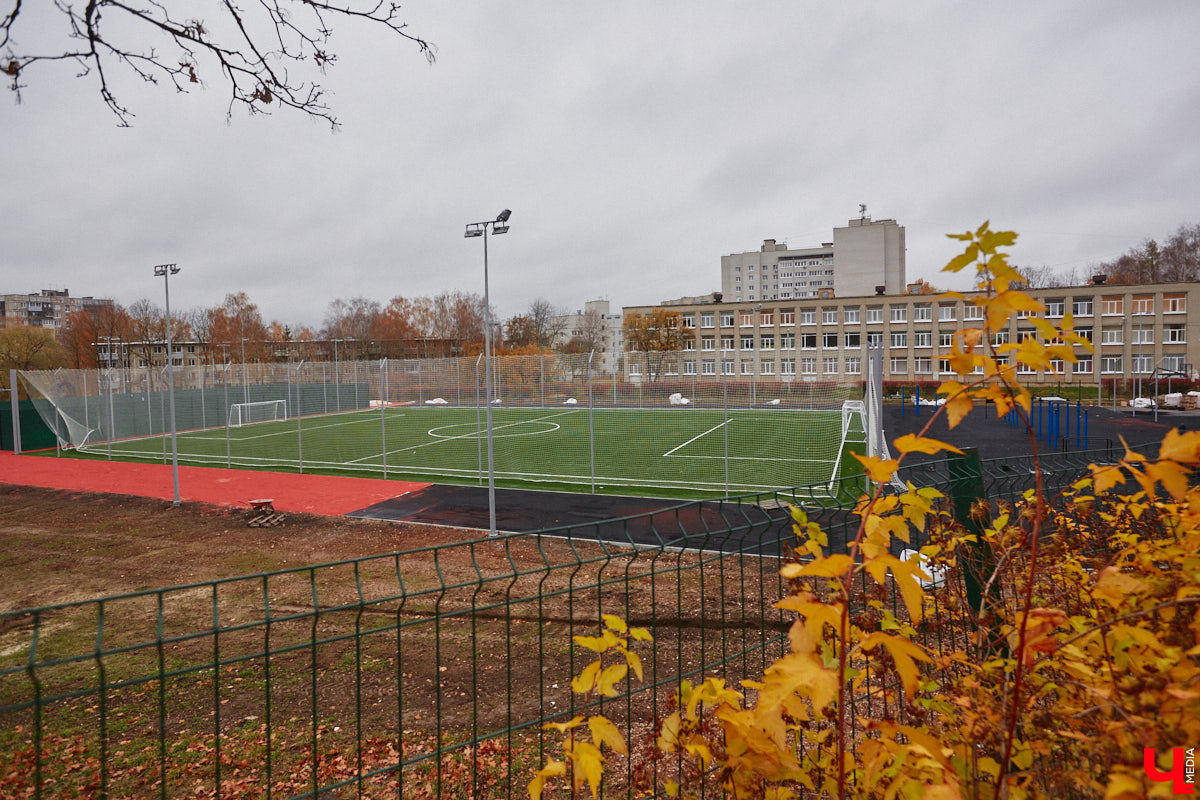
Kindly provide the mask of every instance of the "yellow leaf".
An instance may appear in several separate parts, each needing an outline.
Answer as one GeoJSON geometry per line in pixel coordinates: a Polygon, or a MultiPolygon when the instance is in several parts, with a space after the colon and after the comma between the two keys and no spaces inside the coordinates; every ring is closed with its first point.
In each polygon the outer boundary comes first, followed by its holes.
{"type": "Polygon", "coordinates": [[[553,728],[562,733],[569,731],[584,724],[584,718],[579,715],[568,722],[562,723],[557,723],[551,722],[545,723],[543,727],[547,729],[553,728]]]}
{"type": "Polygon", "coordinates": [[[853,564],[853,559],[847,554],[835,554],[827,557],[817,558],[807,563],[802,564],[794,563],[785,565],[779,572],[785,578],[791,578],[803,576],[822,577],[841,577],[853,564]]]}
{"type": "Polygon", "coordinates": [[[607,745],[614,751],[623,755],[628,755],[626,743],[618,728],[604,716],[593,716],[587,719],[593,742],[602,750],[603,746],[607,745]]]}
{"type": "Polygon", "coordinates": [[[576,742],[570,753],[574,766],[574,785],[578,789],[586,779],[593,798],[597,798],[599,785],[603,775],[603,765],[604,759],[599,749],[590,743],[586,742],[576,742]]]}
{"type": "Polygon", "coordinates": [[[604,614],[602,617],[605,626],[611,630],[618,633],[625,633],[627,630],[627,625],[625,621],[616,615],[604,614]]]}
{"type": "Polygon", "coordinates": [[[657,745],[660,750],[668,753],[673,752],[677,749],[679,741],[679,732],[681,724],[681,717],[679,711],[675,711],[666,718],[661,724],[657,740],[657,745]]]}
{"type": "Polygon", "coordinates": [[[565,762],[553,761],[548,762],[544,768],[538,771],[533,779],[528,786],[528,790],[531,800],[540,800],[545,782],[548,777],[560,777],[566,774],[566,767],[565,762]]]}
{"type": "Polygon", "coordinates": [[[627,664],[614,664],[604,669],[596,683],[596,691],[601,695],[607,697],[616,697],[618,693],[615,688],[615,684],[624,678],[628,672],[629,668],[627,664]]]}
{"type": "Polygon", "coordinates": [[[598,659],[591,663],[575,678],[573,678],[571,683],[572,689],[575,693],[585,694],[591,691],[595,688],[597,677],[599,676],[602,662],[598,659]]]}
{"type": "Polygon", "coordinates": [[[960,449],[950,444],[926,437],[920,437],[910,433],[895,439],[893,443],[897,451],[903,453],[916,452],[930,454],[936,454],[944,450],[956,453],[963,453],[960,449]]]}
{"type": "Polygon", "coordinates": [[[1178,429],[1172,429],[1166,433],[1160,446],[1159,453],[1159,459],[1168,459],[1183,464],[1194,465],[1200,462],[1200,432],[1190,432],[1180,433],[1178,429]]]}
{"type": "Polygon", "coordinates": [[[646,628],[637,627],[630,629],[629,634],[632,639],[642,641],[653,641],[653,637],[646,628]]]}
{"type": "Polygon", "coordinates": [[[1161,483],[1166,490],[1176,501],[1180,501],[1187,494],[1189,487],[1189,469],[1173,461],[1160,461],[1146,466],[1146,474],[1151,478],[1161,483]]]}
{"type": "Polygon", "coordinates": [[[1103,493],[1114,486],[1125,482],[1125,474],[1119,466],[1099,466],[1091,463],[1090,468],[1092,472],[1094,489],[1098,493],[1103,493]]]}
{"type": "Polygon", "coordinates": [[[634,673],[640,682],[643,678],[643,670],[640,658],[637,654],[626,649],[624,652],[627,663],[634,673]]]}
{"type": "Polygon", "coordinates": [[[1141,593],[1146,588],[1143,582],[1123,572],[1116,566],[1108,566],[1102,570],[1093,591],[1094,596],[1107,601],[1114,606],[1120,604],[1128,595],[1141,593]]]}
{"type": "Polygon", "coordinates": [[[973,402],[970,396],[964,392],[955,395],[949,398],[944,406],[947,416],[948,424],[950,428],[956,427],[970,412],[973,408],[973,402]]]}
{"type": "Polygon", "coordinates": [[[610,631],[604,631],[601,636],[597,637],[577,636],[572,637],[578,644],[588,649],[598,652],[603,652],[619,642],[618,638],[610,631]]]}
{"type": "Polygon", "coordinates": [[[867,475],[872,481],[879,483],[885,483],[891,480],[899,466],[898,462],[893,459],[881,459],[876,456],[862,456],[857,453],[850,453],[862,464],[867,475]]]}

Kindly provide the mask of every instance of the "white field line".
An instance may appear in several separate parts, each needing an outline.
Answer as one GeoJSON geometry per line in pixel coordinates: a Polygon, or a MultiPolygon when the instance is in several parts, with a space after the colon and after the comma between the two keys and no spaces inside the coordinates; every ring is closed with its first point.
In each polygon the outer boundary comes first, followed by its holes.
{"type": "MultiPolygon", "coordinates": [[[[386,460],[386,456],[395,453],[407,452],[442,443],[463,439],[478,438],[483,431],[476,430],[456,436],[437,437],[432,441],[390,450],[381,455],[386,460]]],[[[516,421],[498,426],[493,425],[492,432],[512,427],[542,421],[560,416],[577,413],[574,409],[532,419],[516,421]]],[[[352,460],[344,463],[350,464],[359,463],[377,457],[372,455],[352,460]]],[[[448,426],[438,426],[438,428],[429,429],[426,434],[434,435],[429,432],[448,426]]],[[[540,431],[536,433],[548,433],[553,431],[540,431]]],[[[464,474],[470,474],[464,470],[464,474]]],[[[469,425],[469,423],[458,423],[469,425]]]]}
{"type": "MultiPolygon", "coordinates": [[[[758,457],[750,456],[734,456],[730,455],[728,461],[759,461],[775,463],[834,463],[834,459],[824,458],[805,458],[801,459],[791,458],[758,457]]],[[[721,455],[674,455],[673,458],[705,459],[724,461],[725,457],[721,455]]]]}
{"type": "Polygon", "coordinates": [[[726,420],[708,430],[703,432],[672,449],[664,453],[662,457],[670,457],[678,450],[705,436],[718,430],[728,424],[729,420],[726,420]]]}
{"type": "MultiPolygon", "coordinates": [[[[374,423],[378,421],[372,417],[333,422],[325,424],[305,426],[301,425],[302,430],[306,432],[328,428],[333,428],[364,423],[374,423]]],[[[232,441],[242,442],[279,436],[293,437],[296,433],[295,427],[283,430],[269,433],[247,436],[230,437],[232,441]]],[[[188,435],[187,438],[203,440],[224,441],[224,435],[198,435],[188,435]]],[[[388,420],[405,416],[405,413],[390,415],[388,420]]],[[[185,438],[182,434],[179,438],[185,438]]]]}

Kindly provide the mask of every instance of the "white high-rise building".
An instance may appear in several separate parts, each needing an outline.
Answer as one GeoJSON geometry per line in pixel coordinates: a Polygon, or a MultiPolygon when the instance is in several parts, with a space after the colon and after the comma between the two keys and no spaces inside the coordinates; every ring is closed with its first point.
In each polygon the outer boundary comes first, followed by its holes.
{"type": "Polygon", "coordinates": [[[874,220],[864,216],[833,230],[833,241],[811,248],[792,248],[773,239],[765,240],[760,250],[723,256],[721,263],[721,282],[723,298],[728,302],[738,302],[838,296],[860,296],[874,294],[881,285],[885,294],[901,294],[906,286],[905,261],[905,229],[894,220],[874,220]]]}

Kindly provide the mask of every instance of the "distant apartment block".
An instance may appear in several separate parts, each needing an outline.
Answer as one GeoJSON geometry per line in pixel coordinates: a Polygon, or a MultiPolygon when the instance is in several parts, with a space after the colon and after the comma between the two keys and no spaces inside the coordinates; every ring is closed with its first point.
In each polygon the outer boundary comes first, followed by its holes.
{"type": "Polygon", "coordinates": [[[561,324],[563,328],[556,343],[562,345],[574,339],[598,338],[602,344],[597,348],[594,367],[609,373],[617,371],[623,349],[623,316],[619,313],[612,313],[609,300],[594,300],[586,302],[582,310],[555,318],[556,323],[561,324]]]}
{"type": "MultiPolygon", "coordinates": [[[[883,294],[732,302],[707,302],[669,307],[681,314],[688,336],[681,351],[666,364],[663,375],[698,376],[724,375],[790,381],[846,381],[863,375],[867,347],[883,348],[885,381],[941,381],[953,376],[947,359],[957,330],[982,327],[983,307],[971,302],[978,292],[954,299],[925,294],[883,294]]],[[[1076,347],[1077,363],[1055,360],[1052,373],[1038,372],[1019,364],[1017,372],[1033,385],[1095,387],[1104,382],[1168,376],[1200,377],[1200,285],[1193,283],[1108,285],[1098,282],[1089,285],[1028,290],[1047,309],[1037,314],[1021,312],[994,334],[994,345],[1015,344],[1035,335],[1034,316],[1058,322],[1069,312],[1076,332],[1093,343],[1093,353],[1076,347]]],[[[626,307],[625,312],[649,313],[651,307],[626,307]]]]}
{"type": "Polygon", "coordinates": [[[36,326],[54,329],[60,329],[65,323],[68,315],[77,311],[103,306],[112,307],[113,300],[88,297],[71,297],[67,290],[42,289],[39,293],[21,294],[0,294],[0,327],[25,326],[36,326]]]}
{"type": "Polygon", "coordinates": [[[830,296],[848,297],[872,294],[882,285],[886,294],[901,294],[906,284],[905,267],[905,229],[893,220],[874,220],[865,216],[849,220],[846,226],[833,229],[833,241],[811,248],[792,248],[773,239],[765,240],[759,251],[725,255],[721,261],[721,291],[726,302],[763,301],[830,296]]]}

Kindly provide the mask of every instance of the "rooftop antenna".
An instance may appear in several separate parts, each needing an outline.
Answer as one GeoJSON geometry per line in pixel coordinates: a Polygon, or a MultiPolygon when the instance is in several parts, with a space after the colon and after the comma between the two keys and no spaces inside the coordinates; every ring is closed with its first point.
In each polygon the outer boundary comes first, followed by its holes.
{"type": "Polygon", "coordinates": [[[865,221],[867,208],[867,204],[859,204],[860,214],[860,221],[865,221]]]}

